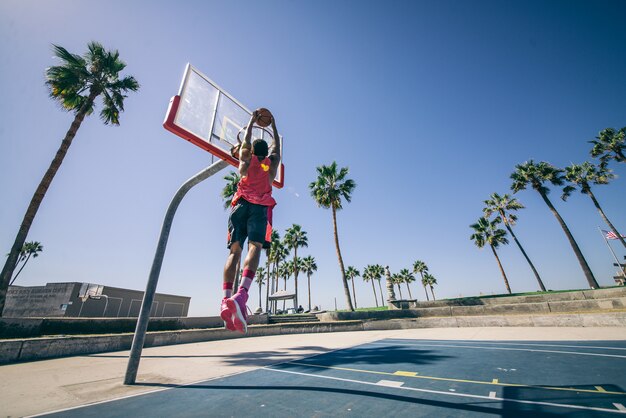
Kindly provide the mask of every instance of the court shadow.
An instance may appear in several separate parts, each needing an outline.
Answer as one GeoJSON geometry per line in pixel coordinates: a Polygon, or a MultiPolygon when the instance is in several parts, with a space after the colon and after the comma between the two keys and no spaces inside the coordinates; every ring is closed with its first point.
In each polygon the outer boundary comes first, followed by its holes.
{"type": "MultiPolygon", "coordinates": [[[[436,354],[433,350],[419,349],[404,345],[389,345],[387,346],[373,346],[349,348],[334,351],[323,347],[311,346],[303,346],[283,351],[279,350],[271,350],[240,353],[228,355],[197,354],[183,355],[142,355],[142,359],[155,358],[221,358],[226,363],[232,366],[264,366],[281,361],[302,360],[302,351],[310,351],[317,352],[305,357],[302,361],[310,361],[317,365],[326,366],[332,366],[339,365],[343,367],[353,367],[359,365],[381,365],[408,364],[415,366],[434,363],[453,357],[448,355],[436,354]]],[[[109,354],[103,355],[95,354],[88,357],[113,358],[129,357],[127,354],[109,354]]]]}
{"type": "Polygon", "coordinates": [[[314,360],[315,365],[330,366],[340,365],[344,367],[349,367],[352,365],[382,365],[409,364],[413,366],[429,364],[455,357],[454,356],[439,354],[436,351],[427,349],[419,349],[404,345],[397,345],[375,346],[370,345],[366,347],[356,347],[343,350],[339,350],[316,356],[314,360]]]}
{"type": "Polygon", "coordinates": [[[613,406],[614,402],[623,404],[626,400],[623,389],[617,385],[609,384],[591,384],[587,385],[567,386],[550,386],[549,390],[538,387],[503,387],[503,411],[512,410],[523,413],[527,416],[543,416],[548,413],[552,416],[583,417],[599,417],[612,416],[620,411],[613,406]],[[567,407],[561,407],[546,405],[553,404],[572,405],[567,407]],[[591,408],[607,409],[611,411],[599,411],[591,408]],[[517,402],[516,400],[528,401],[527,403],[517,402]],[[597,391],[599,387],[603,391],[597,391]]]}

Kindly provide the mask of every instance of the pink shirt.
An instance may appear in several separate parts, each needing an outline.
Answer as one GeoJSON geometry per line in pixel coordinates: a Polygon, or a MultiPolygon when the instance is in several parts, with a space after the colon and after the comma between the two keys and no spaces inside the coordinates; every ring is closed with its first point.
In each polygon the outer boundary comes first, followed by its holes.
{"type": "Polygon", "coordinates": [[[272,195],[272,186],[269,177],[270,163],[270,159],[266,157],[260,162],[258,156],[252,155],[246,176],[241,179],[238,185],[238,189],[232,201],[232,205],[236,204],[239,198],[243,198],[250,203],[266,206],[272,208],[277,204],[272,195]]]}

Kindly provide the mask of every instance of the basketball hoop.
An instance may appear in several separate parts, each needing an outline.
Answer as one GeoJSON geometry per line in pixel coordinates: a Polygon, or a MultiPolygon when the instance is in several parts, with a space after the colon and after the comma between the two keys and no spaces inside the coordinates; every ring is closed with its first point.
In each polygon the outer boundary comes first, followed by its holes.
{"type": "MultiPolygon", "coordinates": [[[[255,124],[252,128],[251,142],[257,139],[262,139],[268,142],[265,138],[265,133],[273,140],[274,138],[271,132],[265,127],[261,127],[255,124]]],[[[236,139],[240,145],[243,142],[241,138],[241,134],[246,131],[245,126],[238,131],[236,139]]]]}

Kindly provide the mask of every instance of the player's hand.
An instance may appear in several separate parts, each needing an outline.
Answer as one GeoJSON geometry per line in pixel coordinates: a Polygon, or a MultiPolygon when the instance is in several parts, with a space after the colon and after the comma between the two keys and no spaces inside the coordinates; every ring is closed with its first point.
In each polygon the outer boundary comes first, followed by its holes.
{"type": "Polygon", "coordinates": [[[239,158],[240,148],[241,148],[241,144],[239,143],[231,148],[231,156],[237,159],[239,158]]]}
{"type": "Polygon", "coordinates": [[[260,111],[256,110],[252,112],[252,114],[251,118],[252,122],[256,122],[258,120],[259,114],[259,112],[260,111]]]}

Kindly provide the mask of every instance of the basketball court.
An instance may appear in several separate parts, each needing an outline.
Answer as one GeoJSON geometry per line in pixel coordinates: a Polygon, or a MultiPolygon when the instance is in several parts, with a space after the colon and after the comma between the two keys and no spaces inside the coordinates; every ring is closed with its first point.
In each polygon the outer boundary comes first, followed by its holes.
{"type": "MultiPolygon", "coordinates": [[[[400,338],[394,336],[375,340],[315,355],[267,365],[247,371],[185,385],[144,382],[137,385],[155,388],[153,392],[56,412],[43,416],[84,417],[157,416],[266,416],[271,417],[318,416],[531,416],[618,416],[626,414],[626,341],[529,341],[451,340],[400,338]]],[[[333,337],[327,334],[319,337],[333,337]]]]}
{"type": "MultiPolygon", "coordinates": [[[[557,341],[527,337],[528,341],[488,339],[458,339],[459,331],[453,330],[455,337],[451,339],[426,338],[408,330],[391,334],[382,332],[372,339],[357,341],[364,333],[351,344],[331,347],[327,341],[338,337],[332,334],[319,334],[319,346],[303,346],[304,337],[292,335],[290,344],[297,355],[289,355],[278,361],[273,356],[282,354],[263,350],[263,338],[246,356],[222,355],[226,362],[246,366],[244,370],[230,367],[202,374],[203,379],[187,385],[191,377],[176,381],[161,375],[145,374],[137,380],[147,323],[171,224],[177,205],[190,188],[227,166],[239,163],[229,152],[240,140],[242,129],[252,112],[192,66],[188,64],[178,94],[172,98],[164,124],[165,128],[217,157],[219,161],[183,184],[168,208],[145,294],[131,352],[89,356],[101,360],[128,361],[124,382],[129,386],[121,387],[119,377],[85,382],[97,393],[105,381],[121,394],[117,398],[110,396],[38,416],[83,417],[175,416],[255,417],[416,416],[552,416],[613,416],[626,414],[626,341],[572,339],[557,341]]],[[[187,377],[200,374],[190,363],[209,369],[210,358],[217,357],[209,345],[196,347],[205,350],[201,354],[145,355],[147,361],[176,363],[174,373],[187,377]]],[[[285,182],[282,164],[274,185],[281,188],[285,182]]],[[[271,132],[260,129],[256,135],[263,140],[271,132]]],[[[239,341],[233,340],[227,350],[234,350],[239,341]]],[[[176,347],[169,352],[186,351],[185,347],[176,347]]]]}

